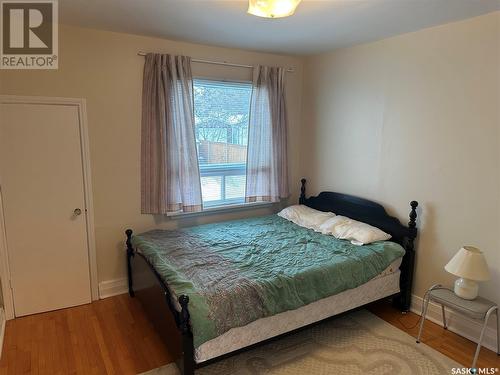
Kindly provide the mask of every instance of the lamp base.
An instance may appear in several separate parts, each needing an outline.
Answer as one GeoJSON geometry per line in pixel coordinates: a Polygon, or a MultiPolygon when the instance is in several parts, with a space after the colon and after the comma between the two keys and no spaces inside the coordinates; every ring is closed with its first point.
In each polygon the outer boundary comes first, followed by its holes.
{"type": "Polygon", "coordinates": [[[458,296],[464,299],[471,300],[475,299],[477,297],[478,293],[479,286],[477,282],[469,279],[464,278],[460,278],[455,281],[454,288],[454,293],[458,296]]]}

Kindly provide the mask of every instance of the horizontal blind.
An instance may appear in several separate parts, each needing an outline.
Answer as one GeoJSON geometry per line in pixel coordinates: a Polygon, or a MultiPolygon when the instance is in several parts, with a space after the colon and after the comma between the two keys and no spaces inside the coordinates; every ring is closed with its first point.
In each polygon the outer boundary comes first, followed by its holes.
{"type": "Polygon", "coordinates": [[[232,82],[201,79],[194,79],[194,109],[196,136],[204,205],[210,206],[243,202],[245,194],[249,112],[252,89],[251,83],[243,82],[232,82]]]}

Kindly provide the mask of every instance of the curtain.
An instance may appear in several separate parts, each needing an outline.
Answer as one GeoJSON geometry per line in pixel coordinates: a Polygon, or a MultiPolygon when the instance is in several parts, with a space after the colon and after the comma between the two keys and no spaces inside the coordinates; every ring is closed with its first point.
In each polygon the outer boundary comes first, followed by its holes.
{"type": "Polygon", "coordinates": [[[195,139],[193,101],[193,86],[191,68],[191,61],[190,57],[151,53],[146,55],[144,68],[143,83],[141,147],[141,212],[149,214],[163,214],[171,212],[193,212],[202,210],[201,188],[195,139]]]}
{"type": "Polygon", "coordinates": [[[289,196],[287,164],[287,122],[285,100],[285,69],[280,67],[257,66],[254,70],[252,100],[251,98],[248,144],[246,192],[246,202],[277,202],[281,199],[289,196]]]}

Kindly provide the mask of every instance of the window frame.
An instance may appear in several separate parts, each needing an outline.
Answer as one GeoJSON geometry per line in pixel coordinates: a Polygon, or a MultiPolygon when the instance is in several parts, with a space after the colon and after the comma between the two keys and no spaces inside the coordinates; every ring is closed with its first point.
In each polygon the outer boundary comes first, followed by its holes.
{"type": "MultiPolygon", "coordinates": [[[[201,177],[207,177],[211,176],[216,177],[221,176],[221,197],[225,197],[225,178],[228,176],[238,176],[245,175],[246,179],[246,171],[247,163],[229,163],[216,165],[201,164],[199,158],[197,158],[201,184],[201,177]],[[244,173],[234,173],[244,171],[244,173]]],[[[245,202],[245,197],[240,198],[233,198],[210,201],[206,203],[202,201],[202,206],[203,208],[201,212],[227,210],[227,209],[238,208],[240,209],[247,206],[266,206],[272,204],[267,202],[260,202],[256,203],[252,202],[245,202]]],[[[251,86],[253,82],[250,80],[243,80],[220,78],[201,76],[193,76],[193,111],[195,111],[194,102],[194,86],[197,80],[202,81],[209,81],[225,83],[246,84],[251,86]]],[[[250,101],[249,105],[251,105],[251,95],[250,97],[250,101]]],[[[180,215],[181,213],[173,215],[180,215]]]]}

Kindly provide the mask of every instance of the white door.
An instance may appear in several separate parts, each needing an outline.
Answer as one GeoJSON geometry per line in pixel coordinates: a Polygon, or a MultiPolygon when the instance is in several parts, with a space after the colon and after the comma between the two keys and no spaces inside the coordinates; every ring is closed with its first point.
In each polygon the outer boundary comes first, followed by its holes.
{"type": "Polygon", "coordinates": [[[20,316],[83,304],[91,301],[91,293],[83,166],[79,111],[79,107],[71,105],[10,103],[0,103],[0,180],[8,257],[15,316],[20,316]]]}

